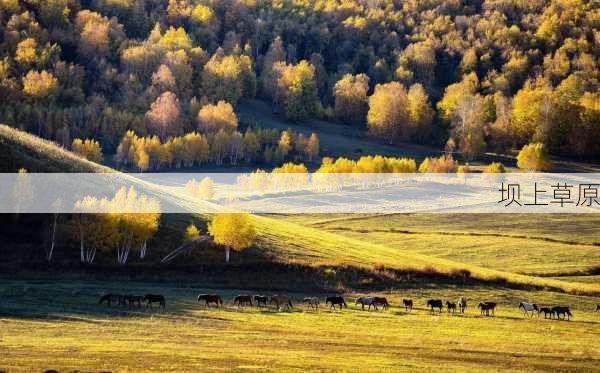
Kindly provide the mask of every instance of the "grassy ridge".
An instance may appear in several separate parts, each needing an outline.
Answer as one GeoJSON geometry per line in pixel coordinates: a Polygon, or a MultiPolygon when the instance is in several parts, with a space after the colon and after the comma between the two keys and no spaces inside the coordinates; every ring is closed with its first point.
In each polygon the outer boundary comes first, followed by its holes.
{"type": "Polygon", "coordinates": [[[484,214],[393,214],[391,215],[360,215],[332,216],[325,219],[323,215],[305,216],[281,216],[286,220],[362,240],[386,245],[405,252],[412,252],[505,271],[547,276],[583,275],[597,272],[600,268],[600,236],[597,228],[600,223],[600,217],[593,214],[533,214],[511,215],[509,220],[504,215],[484,214]]]}
{"type": "MultiPolygon", "coordinates": [[[[415,271],[452,276],[468,271],[473,278],[486,281],[544,288],[576,294],[600,294],[600,285],[558,281],[553,279],[521,275],[424,255],[416,253],[401,251],[386,245],[368,242],[329,232],[263,216],[252,216],[259,233],[261,249],[272,251],[275,260],[288,261],[295,261],[312,265],[348,265],[360,267],[384,266],[399,271],[415,271]]],[[[37,165],[43,166],[47,162],[50,168],[42,170],[46,172],[64,164],[63,171],[96,172],[111,171],[111,169],[87,161],[53,144],[16,130],[3,126],[0,129],[0,140],[15,154],[24,154],[19,160],[36,160],[31,170],[36,170],[37,165]]],[[[157,192],[167,196],[171,193],[168,188],[157,187],[157,192]]],[[[173,195],[173,200],[178,201],[177,195],[173,195]]]]}
{"type": "Polygon", "coordinates": [[[5,172],[17,172],[20,168],[24,168],[31,172],[111,172],[110,168],[102,166],[78,156],[73,153],[58,146],[54,143],[0,123],[0,171],[5,172]]]}
{"type": "Polygon", "coordinates": [[[275,253],[277,257],[292,260],[307,261],[313,265],[344,264],[359,266],[374,266],[381,265],[398,270],[432,272],[454,276],[465,270],[470,272],[471,277],[484,281],[495,282],[505,282],[516,285],[540,287],[577,294],[600,294],[600,285],[592,284],[570,283],[552,279],[511,273],[424,255],[412,252],[399,250],[389,246],[361,240],[309,227],[265,217],[255,216],[254,221],[261,235],[261,240],[263,244],[275,253]]]}
{"type": "Polygon", "coordinates": [[[173,287],[139,283],[104,282],[98,283],[66,282],[38,283],[6,280],[0,287],[3,302],[0,308],[0,368],[13,372],[29,372],[52,368],[61,371],[88,370],[127,371],[184,371],[232,369],[255,369],[304,371],[317,369],[375,371],[418,371],[440,369],[456,371],[592,371],[600,364],[600,349],[596,339],[600,316],[591,312],[594,299],[547,292],[529,292],[491,288],[456,289],[452,288],[408,289],[400,293],[385,293],[393,306],[386,312],[358,311],[351,300],[359,294],[348,294],[349,309],[333,312],[323,307],[316,313],[297,303],[306,295],[319,295],[322,299],[326,294],[290,294],[295,304],[294,312],[250,309],[238,310],[230,305],[232,297],[240,292],[190,287],[173,287]],[[120,292],[124,289],[133,293],[163,293],[167,300],[167,310],[127,310],[97,306],[98,295],[106,291],[120,292]],[[517,308],[517,303],[528,298],[542,304],[570,304],[575,318],[569,322],[525,318],[517,308]],[[471,303],[465,316],[430,315],[423,304],[428,297],[455,299],[461,295],[466,295],[471,303]],[[195,296],[202,292],[219,292],[227,301],[223,310],[206,309],[195,302],[195,296]],[[473,304],[483,299],[499,302],[496,318],[481,317],[473,304]],[[403,296],[415,299],[416,310],[408,314],[399,305],[403,296]]]}

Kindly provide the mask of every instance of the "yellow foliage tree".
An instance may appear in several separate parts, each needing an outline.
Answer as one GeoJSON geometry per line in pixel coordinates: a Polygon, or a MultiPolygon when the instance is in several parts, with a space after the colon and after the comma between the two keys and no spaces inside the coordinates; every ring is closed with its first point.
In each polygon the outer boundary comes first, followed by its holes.
{"type": "Polygon", "coordinates": [[[543,144],[539,143],[533,143],[524,146],[519,153],[517,157],[517,164],[518,168],[523,169],[529,171],[540,171],[544,172],[552,170],[552,164],[550,160],[549,156],[543,144]]]}
{"type": "Polygon", "coordinates": [[[100,144],[97,140],[89,139],[82,140],[77,138],[73,140],[72,145],[72,151],[91,161],[96,162],[101,162],[103,158],[102,149],[100,144]]]}
{"type": "Polygon", "coordinates": [[[208,227],[209,232],[215,242],[225,247],[225,261],[229,264],[230,256],[230,250],[241,251],[253,244],[256,238],[256,232],[254,227],[250,220],[250,216],[245,213],[221,213],[215,215],[208,227]]]}

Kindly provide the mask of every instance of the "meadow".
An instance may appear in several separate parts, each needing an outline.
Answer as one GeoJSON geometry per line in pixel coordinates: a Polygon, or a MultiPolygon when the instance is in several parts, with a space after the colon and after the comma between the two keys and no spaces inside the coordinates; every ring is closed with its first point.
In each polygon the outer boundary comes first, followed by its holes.
{"type": "MultiPolygon", "coordinates": [[[[600,217],[593,214],[577,215],[524,214],[520,215],[511,214],[509,219],[502,215],[485,214],[395,214],[391,215],[298,215],[278,216],[283,220],[364,241],[388,246],[404,253],[413,253],[510,272],[547,276],[581,275],[595,273],[600,266],[599,231],[600,217]]],[[[585,279],[581,282],[599,282],[585,279]]]]}
{"type": "Polygon", "coordinates": [[[204,289],[195,284],[183,284],[179,287],[146,283],[94,282],[43,282],[3,281],[0,291],[3,300],[0,309],[0,368],[10,372],[31,371],[38,369],[136,371],[152,368],[157,371],[224,370],[299,370],[316,369],[375,371],[388,370],[414,371],[442,367],[446,370],[583,371],[595,369],[600,361],[600,347],[597,343],[600,314],[592,312],[596,299],[546,292],[527,292],[487,287],[468,288],[444,287],[409,289],[379,293],[390,300],[392,307],[386,311],[360,311],[352,301],[359,294],[347,294],[348,309],[333,311],[323,306],[315,312],[297,303],[307,294],[293,293],[294,310],[278,312],[273,309],[238,309],[230,305],[231,298],[238,293],[253,293],[253,290],[226,290],[204,289]],[[140,293],[163,293],[167,299],[166,310],[98,306],[98,296],[106,291],[140,293]],[[573,308],[574,320],[562,321],[524,318],[516,306],[525,299],[543,304],[568,304],[573,308]],[[454,299],[462,295],[468,296],[470,305],[465,315],[430,315],[424,301],[430,297],[454,299]],[[201,292],[218,292],[226,299],[224,309],[207,309],[196,303],[195,298],[201,292]],[[474,304],[481,300],[495,300],[500,304],[495,317],[480,316],[474,304]],[[414,299],[416,307],[411,313],[398,306],[403,296],[414,299]]]}

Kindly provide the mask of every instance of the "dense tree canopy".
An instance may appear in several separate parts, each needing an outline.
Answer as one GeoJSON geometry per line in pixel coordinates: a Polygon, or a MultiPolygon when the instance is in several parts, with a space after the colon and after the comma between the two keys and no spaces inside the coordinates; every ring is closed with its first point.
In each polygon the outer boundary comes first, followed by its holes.
{"type": "MultiPolygon", "coordinates": [[[[454,1],[441,0],[371,1],[343,0],[270,1],[205,1],[185,0],[162,2],[144,0],[113,1],[45,0],[28,2],[0,1],[0,121],[35,132],[68,147],[74,138],[99,140],[104,150],[113,152],[128,129],[144,135],[158,135],[162,140],[194,130],[199,108],[225,100],[235,107],[241,99],[258,96],[272,100],[289,119],[300,120],[322,116],[366,128],[366,104],[378,85],[400,84],[406,92],[406,113],[395,112],[393,141],[413,141],[443,146],[450,137],[467,159],[484,151],[510,151],[532,142],[541,142],[550,153],[595,158],[599,156],[597,109],[600,75],[598,60],[600,53],[600,9],[595,0],[512,1],[508,0],[454,1]]],[[[394,106],[399,100],[393,95],[379,96],[380,107],[394,106]]]]}

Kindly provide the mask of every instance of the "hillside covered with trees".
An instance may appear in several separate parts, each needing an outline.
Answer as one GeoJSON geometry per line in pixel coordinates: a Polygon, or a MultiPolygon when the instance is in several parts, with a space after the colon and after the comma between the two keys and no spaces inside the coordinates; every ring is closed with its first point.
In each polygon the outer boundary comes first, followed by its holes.
{"type": "MultiPolygon", "coordinates": [[[[104,154],[117,154],[118,162],[135,162],[139,168],[152,168],[148,154],[123,155],[123,141],[171,144],[192,139],[218,164],[222,161],[218,146],[237,150],[228,155],[232,164],[239,158],[282,162],[290,158],[278,153],[277,139],[260,142],[260,129],[238,133],[234,108],[241,99],[257,96],[273,103],[273,107],[292,122],[321,117],[364,129],[389,143],[415,142],[458,151],[466,161],[488,151],[508,153],[530,143],[541,143],[551,154],[594,159],[600,155],[600,69],[600,8],[595,0],[429,0],[425,1],[407,0],[289,0],[169,0],[1,0],[0,5],[0,122],[21,128],[87,155],[98,162],[104,154]]],[[[318,139],[303,139],[303,146],[292,151],[308,160],[318,154],[318,139]]],[[[170,156],[163,163],[184,164],[190,160],[170,156]]]]}

